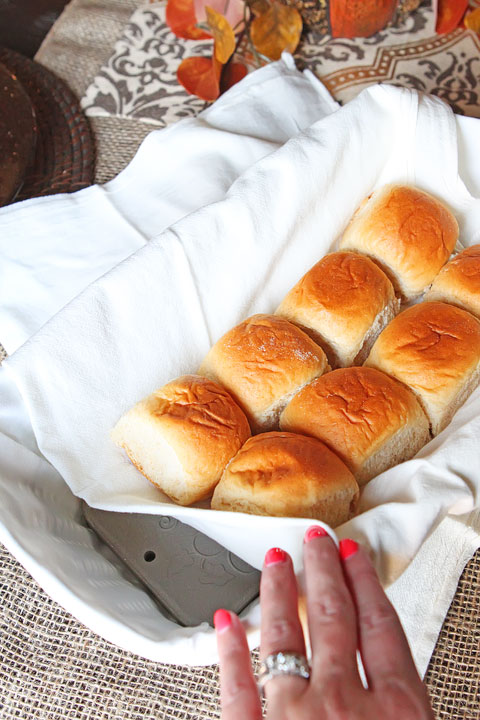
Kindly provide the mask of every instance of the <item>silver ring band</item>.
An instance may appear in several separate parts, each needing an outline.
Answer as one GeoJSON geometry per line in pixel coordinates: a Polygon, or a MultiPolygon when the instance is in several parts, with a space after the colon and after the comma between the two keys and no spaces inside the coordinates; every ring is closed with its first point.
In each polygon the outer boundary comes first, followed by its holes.
{"type": "Polygon", "coordinates": [[[300,654],[291,652],[277,652],[269,655],[261,662],[258,683],[260,693],[263,694],[265,684],[271,679],[275,677],[287,675],[300,677],[308,680],[310,677],[310,667],[306,657],[300,654]]]}

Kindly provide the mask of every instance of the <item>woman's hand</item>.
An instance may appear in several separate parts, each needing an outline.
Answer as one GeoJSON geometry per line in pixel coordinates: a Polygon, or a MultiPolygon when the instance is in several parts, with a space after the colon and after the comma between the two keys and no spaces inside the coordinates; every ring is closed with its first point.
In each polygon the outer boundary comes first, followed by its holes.
{"type": "MultiPolygon", "coordinates": [[[[417,672],[399,620],[379,582],[374,569],[365,551],[352,540],[341,540],[340,551],[321,527],[315,525],[306,532],[304,550],[308,620],[312,652],[310,680],[295,676],[273,677],[265,686],[268,705],[267,719],[280,720],[434,720],[426,690],[417,672]],[[360,649],[369,687],[365,690],[358,674],[356,649],[360,649]]],[[[298,615],[297,586],[290,557],[282,550],[276,548],[267,552],[261,579],[261,658],[280,651],[305,654],[305,643],[298,615]]],[[[220,609],[215,615],[220,664],[222,720],[261,720],[262,714],[258,691],[253,674],[244,630],[237,616],[220,609]]]]}

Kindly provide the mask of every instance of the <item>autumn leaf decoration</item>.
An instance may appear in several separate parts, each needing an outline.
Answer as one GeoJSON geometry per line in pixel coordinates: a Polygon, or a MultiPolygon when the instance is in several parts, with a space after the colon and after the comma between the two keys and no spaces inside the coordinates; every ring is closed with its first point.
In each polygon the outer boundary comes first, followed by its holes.
{"type": "Polygon", "coordinates": [[[297,47],[302,30],[302,20],[298,11],[293,7],[284,5],[275,0],[259,14],[254,19],[251,25],[250,39],[255,49],[261,54],[272,60],[278,60],[285,49],[292,54],[297,47]]]}
{"type": "MultiPolygon", "coordinates": [[[[212,57],[190,57],[183,60],[178,68],[177,77],[181,85],[190,93],[210,102],[215,100],[223,92],[244,77],[248,72],[244,64],[233,61],[234,52],[245,35],[252,48],[254,57],[260,60],[277,60],[285,49],[292,53],[296,48],[302,31],[302,22],[299,12],[294,8],[284,5],[278,0],[249,0],[248,5],[243,6],[243,18],[232,26],[226,16],[230,0],[226,0],[226,4],[223,13],[207,5],[201,8],[205,15],[205,21],[199,22],[197,18],[196,6],[200,7],[202,0],[167,0],[166,21],[170,28],[178,37],[195,40],[213,39],[212,57]]],[[[237,1],[237,13],[234,17],[238,20],[238,0],[237,1]]]]}
{"type": "Polygon", "coordinates": [[[469,0],[438,0],[436,29],[436,33],[443,34],[451,32],[458,27],[473,31],[480,35],[480,5],[478,0],[474,3],[469,2],[469,0]]]}
{"type": "Polygon", "coordinates": [[[471,30],[476,33],[480,35],[480,7],[471,10],[465,17],[464,22],[465,28],[471,30]]]}

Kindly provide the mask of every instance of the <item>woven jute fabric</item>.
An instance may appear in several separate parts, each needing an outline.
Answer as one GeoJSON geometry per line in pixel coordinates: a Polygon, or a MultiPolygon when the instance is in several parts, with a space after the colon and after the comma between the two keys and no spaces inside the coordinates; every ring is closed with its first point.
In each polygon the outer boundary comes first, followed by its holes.
{"type": "Polygon", "coordinates": [[[466,566],[460,580],[457,591],[445,620],[425,677],[435,711],[439,719],[477,720],[480,716],[480,549],[466,566]]]}
{"type": "Polygon", "coordinates": [[[104,183],[115,177],[130,161],[134,156],[143,139],[152,131],[152,127],[144,122],[113,118],[89,118],[96,139],[97,147],[97,160],[95,172],[95,182],[104,183]]]}
{"type": "MultiPolygon", "coordinates": [[[[60,18],[55,24],[36,55],[35,59],[61,77],[80,100],[93,78],[110,56],[114,42],[122,33],[132,12],[139,6],[145,3],[140,0],[73,0],[65,9],[60,18]]],[[[152,130],[151,126],[138,122],[123,121],[116,118],[94,118],[91,124],[95,139],[96,151],[95,182],[104,183],[116,176],[134,156],[139,145],[145,136],[152,130]]]]}
{"type": "MultiPolygon", "coordinates": [[[[0,715],[1,719],[76,720],[207,720],[219,718],[218,667],[196,668],[160,664],[140,658],[117,648],[92,633],[50,599],[12,556],[0,545],[0,715]]],[[[466,567],[460,581],[457,593],[447,616],[426,676],[426,681],[437,717],[441,720],[478,720],[480,689],[480,616],[479,610],[480,587],[480,550],[466,567]]],[[[258,652],[251,656],[256,670],[258,666],[258,652]]]]}
{"type": "MultiPolygon", "coordinates": [[[[0,719],[7,720],[22,718],[40,720],[149,720],[206,720],[219,717],[218,671],[215,666],[204,668],[163,665],[145,660],[119,649],[92,633],[51,600],[13,557],[0,546],[0,719]]],[[[480,550],[465,568],[452,605],[446,618],[427,672],[426,681],[437,717],[442,720],[478,720],[480,687],[480,550]]],[[[73,0],[54,27],[36,58],[63,79],[78,97],[82,96],[91,80],[111,53],[115,38],[119,36],[132,11],[141,3],[134,0],[73,0]]],[[[140,122],[115,118],[94,118],[91,123],[97,146],[96,180],[103,183],[115,176],[131,159],[151,127],[140,122]]],[[[252,656],[255,668],[259,660],[255,651],[252,656]]],[[[0,362],[4,355],[0,345],[0,362]]]]}
{"type": "Polygon", "coordinates": [[[140,0],[72,0],[52,28],[36,55],[35,59],[61,77],[78,97],[82,97],[91,81],[100,68],[109,58],[115,41],[121,34],[131,14],[136,8],[145,3],[140,0]]]}
{"type": "Polygon", "coordinates": [[[0,717],[4,720],[22,719],[57,720],[94,718],[100,720],[199,720],[205,718],[218,718],[218,675],[216,667],[198,669],[159,664],[139,658],[115,647],[93,634],[50,599],[7,552],[1,547],[0,562],[2,568],[0,584],[0,717]]]}
{"type": "MultiPolygon", "coordinates": [[[[131,14],[137,7],[145,3],[138,0],[99,0],[93,4],[90,0],[74,0],[65,9],[60,19],[53,27],[36,56],[36,60],[60,76],[80,99],[83,96],[90,82],[110,56],[115,40],[120,37],[131,14]]],[[[140,122],[107,117],[90,119],[95,139],[97,160],[96,161],[95,182],[104,183],[116,176],[134,156],[140,143],[152,129],[150,125],[140,122]]]]}

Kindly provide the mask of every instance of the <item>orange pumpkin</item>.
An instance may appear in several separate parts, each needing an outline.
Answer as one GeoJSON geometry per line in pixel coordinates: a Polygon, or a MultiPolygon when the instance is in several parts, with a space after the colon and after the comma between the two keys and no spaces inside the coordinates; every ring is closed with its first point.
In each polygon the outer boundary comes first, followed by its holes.
{"type": "Polygon", "coordinates": [[[351,38],[356,37],[367,37],[384,28],[386,24],[392,20],[397,6],[397,0],[331,0],[329,4],[331,33],[333,37],[351,38]]]}

